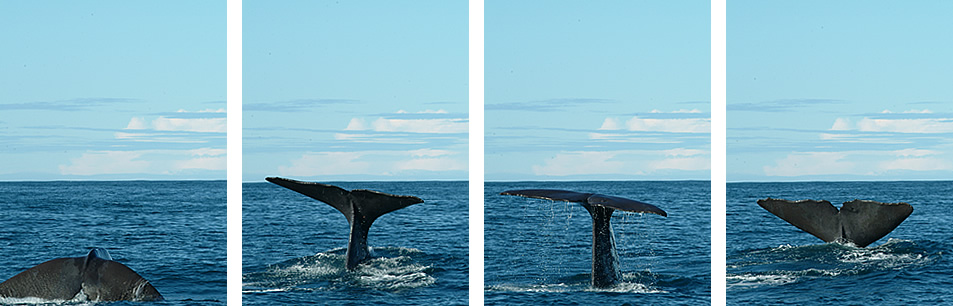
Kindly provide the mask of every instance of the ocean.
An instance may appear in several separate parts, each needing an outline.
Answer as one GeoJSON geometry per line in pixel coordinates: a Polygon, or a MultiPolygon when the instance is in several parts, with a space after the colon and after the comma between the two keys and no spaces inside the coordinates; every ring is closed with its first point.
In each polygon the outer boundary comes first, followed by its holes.
{"type": "Polygon", "coordinates": [[[731,183],[727,185],[726,232],[727,260],[727,304],[732,305],[757,304],[866,305],[933,305],[953,303],[953,266],[948,255],[953,248],[953,232],[950,227],[953,216],[953,181],[912,182],[810,182],[788,183],[731,183]],[[891,233],[864,249],[835,243],[826,243],[778,218],[757,205],[756,200],[768,197],[795,200],[807,199],[827,200],[839,208],[843,203],[857,199],[885,202],[906,202],[914,207],[912,214],[891,233]]]}
{"type": "MultiPolygon", "coordinates": [[[[167,299],[155,305],[224,305],[226,300],[226,181],[126,181],[110,182],[88,181],[56,181],[52,182],[0,182],[0,229],[0,243],[5,255],[0,257],[0,279],[5,280],[40,263],[56,258],[85,256],[90,249],[98,247],[107,249],[113,259],[128,266],[149,281],[167,299]]],[[[0,297],[0,303],[31,302],[0,297]]],[[[103,304],[132,305],[137,303],[119,302],[103,304]]]]}
{"type": "Polygon", "coordinates": [[[701,305],[710,303],[710,181],[631,181],[615,182],[486,182],[485,187],[485,233],[484,300],[486,305],[701,305]],[[580,204],[498,195],[504,190],[533,188],[559,189],[624,197],[656,205],[667,212],[668,217],[615,211],[612,221],[624,281],[613,289],[593,289],[590,284],[591,265],[592,223],[588,212],[580,204]]]}
{"type": "Polygon", "coordinates": [[[345,216],[328,205],[288,189],[267,182],[243,184],[243,216],[242,289],[243,305],[311,304],[370,305],[389,304],[412,305],[468,305],[468,182],[423,181],[419,182],[325,182],[348,190],[365,189],[400,195],[412,195],[423,199],[424,203],[413,205],[384,215],[375,221],[368,234],[368,244],[374,258],[350,272],[344,269],[349,227],[345,216]]]}

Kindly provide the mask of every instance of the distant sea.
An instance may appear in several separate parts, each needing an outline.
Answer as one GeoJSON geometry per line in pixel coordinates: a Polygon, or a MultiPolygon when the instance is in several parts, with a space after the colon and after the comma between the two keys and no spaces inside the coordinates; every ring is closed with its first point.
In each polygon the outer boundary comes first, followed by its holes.
{"type": "Polygon", "coordinates": [[[923,182],[810,182],[788,183],[731,183],[727,185],[727,291],[726,296],[728,305],[765,304],[818,305],[928,305],[953,304],[953,264],[949,255],[953,247],[953,181],[927,181],[923,182]],[[885,202],[907,202],[913,206],[914,212],[891,233],[866,248],[860,248],[834,243],[826,243],[778,218],[757,205],[756,201],[767,197],[800,200],[804,199],[827,200],[840,209],[842,203],[858,199],[885,202]]]}
{"type": "Polygon", "coordinates": [[[705,305],[710,303],[710,181],[638,181],[604,182],[585,181],[581,182],[486,182],[485,187],[485,268],[485,305],[705,305]],[[507,189],[562,189],[572,191],[620,196],[656,205],[668,213],[668,217],[651,214],[639,214],[616,211],[611,221],[615,235],[624,282],[613,288],[597,290],[590,285],[591,266],[592,222],[586,210],[580,204],[498,195],[507,189]]]}
{"type": "MultiPolygon", "coordinates": [[[[53,182],[0,182],[0,244],[4,252],[0,259],[0,279],[5,280],[33,266],[54,258],[85,256],[91,248],[100,247],[107,249],[113,259],[131,268],[149,281],[167,299],[159,305],[225,305],[226,299],[226,181],[120,181],[116,182],[82,181],[57,181],[53,182]]],[[[0,303],[19,302],[14,299],[0,298],[0,303]]]]}
{"type": "Polygon", "coordinates": [[[368,244],[375,258],[362,264],[354,271],[343,269],[349,226],[345,216],[328,205],[282,187],[267,182],[243,184],[243,255],[242,305],[312,304],[369,305],[466,305],[468,301],[468,182],[428,182],[322,182],[348,189],[369,189],[393,194],[418,196],[425,201],[384,215],[375,221],[368,234],[368,244]]]}

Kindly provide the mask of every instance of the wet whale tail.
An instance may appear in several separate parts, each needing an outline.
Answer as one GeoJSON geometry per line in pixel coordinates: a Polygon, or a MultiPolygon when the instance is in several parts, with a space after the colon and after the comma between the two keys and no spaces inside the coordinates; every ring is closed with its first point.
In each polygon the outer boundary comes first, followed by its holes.
{"type": "Polygon", "coordinates": [[[850,242],[859,247],[865,247],[888,234],[903,222],[913,212],[913,207],[907,203],[885,203],[870,201],[856,200],[844,203],[840,210],[834,207],[830,202],[809,200],[793,201],[769,198],[757,201],[761,207],[782,219],[826,242],[850,242]]]}
{"type": "Polygon", "coordinates": [[[593,287],[600,288],[610,287],[618,283],[621,278],[621,272],[619,266],[619,262],[610,221],[612,213],[617,210],[641,213],[649,213],[667,216],[666,212],[654,205],[624,198],[592,193],[583,193],[561,190],[543,189],[506,190],[500,194],[551,200],[581,203],[591,216],[593,225],[592,266],[591,283],[593,287]]]}
{"type": "Polygon", "coordinates": [[[75,299],[95,301],[148,301],[163,300],[161,294],[146,280],[127,266],[112,260],[107,251],[101,248],[97,248],[90,251],[86,257],[59,258],[47,261],[18,274],[0,284],[0,296],[16,298],[33,297],[50,300],[71,300],[75,299]]]}
{"type": "Polygon", "coordinates": [[[356,190],[348,191],[339,187],[320,183],[306,182],[276,177],[267,177],[267,181],[292,190],[332,206],[346,217],[350,225],[350,235],[346,255],[346,269],[353,270],[356,266],[371,257],[367,245],[367,237],[369,229],[374,221],[379,217],[387,213],[415,204],[424,202],[420,198],[412,196],[404,196],[388,194],[369,190],[356,190]]]}

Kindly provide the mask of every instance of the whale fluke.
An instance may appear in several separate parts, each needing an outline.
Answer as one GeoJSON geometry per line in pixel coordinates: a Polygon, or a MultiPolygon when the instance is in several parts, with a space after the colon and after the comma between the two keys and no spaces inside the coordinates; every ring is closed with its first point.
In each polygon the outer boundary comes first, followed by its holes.
{"type": "Polygon", "coordinates": [[[582,193],[562,190],[542,189],[526,189],[524,190],[511,190],[502,192],[501,195],[511,195],[559,201],[574,202],[626,211],[640,213],[652,213],[667,217],[667,213],[661,209],[653,205],[629,199],[619,197],[590,193],[582,193]]]}
{"type": "Polygon", "coordinates": [[[884,203],[872,201],[856,200],[844,203],[840,210],[836,208],[828,201],[819,201],[809,200],[793,201],[768,198],[757,202],[761,207],[782,219],[826,242],[849,242],[861,247],[865,247],[888,234],[903,222],[913,212],[913,207],[907,203],[884,203]]]}
{"type": "Polygon", "coordinates": [[[625,198],[591,193],[583,193],[561,190],[543,189],[506,190],[500,195],[510,195],[558,201],[574,202],[581,203],[591,216],[593,224],[592,265],[591,283],[593,287],[600,288],[610,287],[618,283],[621,276],[614,238],[610,222],[612,213],[617,210],[641,213],[649,213],[667,216],[666,212],[653,205],[625,198]]]}
{"type": "Polygon", "coordinates": [[[346,217],[350,225],[350,235],[346,255],[347,259],[346,266],[347,270],[353,270],[357,265],[370,257],[367,245],[367,239],[368,231],[374,221],[382,215],[411,205],[424,202],[420,198],[413,196],[404,196],[388,194],[369,190],[356,190],[348,191],[339,187],[320,183],[306,182],[276,177],[267,177],[267,181],[292,190],[332,206],[346,217]]]}
{"type": "Polygon", "coordinates": [[[86,257],[59,258],[47,261],[18,274],[0,284],[0,296],[16,298],[33,297],[50,300],[71,300],[79,296],[84,296],[91,301],[154,301],[163,299],[160,293],[145,279],[128,267],[118,262],[113,261],[105,249],[98,248],[90,251],[86,257]]]}

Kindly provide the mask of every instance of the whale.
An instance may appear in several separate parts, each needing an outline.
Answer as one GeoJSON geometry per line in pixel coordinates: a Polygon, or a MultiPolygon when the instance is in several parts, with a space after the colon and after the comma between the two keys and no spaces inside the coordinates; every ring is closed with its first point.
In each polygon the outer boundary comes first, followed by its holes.
{"type": "Polygon", "coordinates": [[[359,189],[349,191],[336,186],[312,182],[307,182],[277,177],[267,177],[267,181],[292,190],[332,206],[346,217],[350,227],[349,237],[346,254],[346,270],[354,270],[361,263],[371,258],[367,243],[367,238],[370,227],[376,219],[385,214],[415,204],[425,202],[416,196],[397,195],[389,194],[376,191],[359,189]]]}
{"type": "Polygon", "coordinates": [[[114,261],[104,248],[94,248],[84,257],[57,258],[42,263],[13,276],[0,284],[0,296],[10,298],[25,298],[32,297],[47,300],[102,301],[154,301],[163,300],[162,296],[148,281],[124,264],[114,261]]]}
{"type": "Polygon", "coordinates": [[[667,213],[654,205],[620,197],[591,193],[582,193],[564,190],[546,189],[524,189],[503,191],[500,195],[509,195],[533,198],[580,203],[590,214],[592,221],[592,238],[591,285],[596,288],[608,288],[617,284],[621,278],[621,272],[619,266],[619,259],[610,220],[614,211],[619,210],[631,212],[656,214],[667,218],[667,213]]]}
{"type": "Polygon", "coordinates": [[[803,200],[795,201],[768,198],[757,201],[758,205],[774,215],[804,231],[826,242],[850,243],[860,247],[865,247],[885,236],[901,224],[912,212],[913,208],[910,204],[902,202],[896,203],[886,203],[856,199],[850,202],[845,202],[839,210],[828,201],[803,200]]]}

